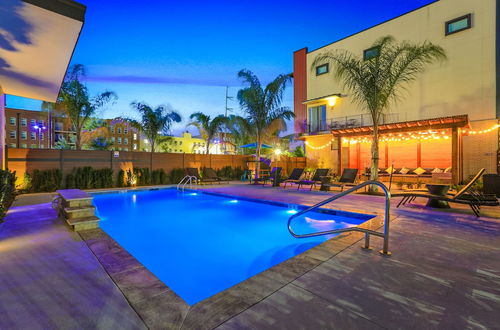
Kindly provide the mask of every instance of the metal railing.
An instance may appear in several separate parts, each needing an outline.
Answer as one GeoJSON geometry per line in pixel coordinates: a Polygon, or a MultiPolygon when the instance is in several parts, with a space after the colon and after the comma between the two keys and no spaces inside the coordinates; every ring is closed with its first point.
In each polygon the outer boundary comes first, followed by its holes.
{"type": "Polygon", "coordinates": [[[198,179],[194,176],[186,175],[186,176],[182,178],[182,180],[178,183],[177,188],[177,190],[182,190],[183,192],[187,184],[189,184],[189,188],[193,187],[192,186],[192,183],[193,179],[196,180],[198,179]]]}
{"type": "MultiPolygon", "coordinates": [[[[317,121],[311,121],[307,120],[304,124],[304,131],[308,133],[314,133],[338,129],[356,128],[366,126],[373,126],[373,121],[370,115],[364,114],[359,115],[355,115],[340,117],[330,118],[325,121],[321,120],[317,121]]],[[[400,121],[399,113],[389,113],[383,115],[380,120],[380,125],[386,124],[395,123],[400,121]]]]}
{"type": "Polygon", "coordinates": [[[390,192],[384,184],[378,181],[369,180],[325,200],[316,204],[289,217],[288,224],[288,230],[295,238],[304,238],[320,236],[354,231],[355,232],[361,232],[365,233],[365,243],[363,248],[370,249],[369,242],[370,244],[370,234],[384,238],[383,249],[379,252],[384,255],[388,255],[392,254],[388,251],[389,239],[390,206],[390,199],[391,195],[390,192]],[[296,234],[291,227],[292,220],[302,215],[349,194],[350,194],[368,185],[375,185],[380,187],[383,191],[385,195],[384,229],[383,233],[368,229],[356,227],[338,229],[319,232],[306,234],[296,234]]]}

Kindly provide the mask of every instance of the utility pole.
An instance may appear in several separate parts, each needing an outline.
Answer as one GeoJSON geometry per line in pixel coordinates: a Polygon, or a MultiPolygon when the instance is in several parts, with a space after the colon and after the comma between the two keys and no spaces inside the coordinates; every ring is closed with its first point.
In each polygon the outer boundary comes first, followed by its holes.
{"type": "MultiPolygon", "coordinates": [[[[225,103],[225,116],[227,119],[228,115],[228,111],[232,111],[234,109],[228,107],[228,100],[232,100],[233,98],[233,97],[228,95],[228,91],[229,87],[227,86],[226,85],[225,103]]],[[[227,145],[225,140],[225,136],[226,132],[223,133],[223,137],[221,140],[224,150],[224,154],[228,153],[227,152],[227,145]]]]}

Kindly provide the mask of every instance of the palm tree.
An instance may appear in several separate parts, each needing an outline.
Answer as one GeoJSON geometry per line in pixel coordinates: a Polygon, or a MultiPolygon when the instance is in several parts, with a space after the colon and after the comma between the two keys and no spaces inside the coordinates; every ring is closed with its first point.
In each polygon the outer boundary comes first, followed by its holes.
{"type": "Polygon", "coordinates": [[[131,125],[142,132],[149,142],[151,147],[151,153],[155,152],[155,147],[162,133],[167,136],[173,123],[181,121],[181,116],[175,111],[162,104],[154,109],[145,103],[132,102],[131,107],[135,109],[140,115],[141,119],[137,120],[130,118],[119,118],[119,119],[130,122],[131,125]]]}
{"type": "Polygon", "coordinates": [[[206,154],[209,154],[210,144],[211,142],[221,130],[223,126],[228,122],[227,118],[223,115],[219,115],[213,118],[200,112],[197,112],[190,115],[191,122],[186,126],[194,126],[198,129],[204,140],[206,140],[206,154]]]}
{"type": "MultiPolygon", "coordinates": [[[[419,75],[424,72],[427,66],[433,63],[446,60],[446,55],[443,48],[428,41],[421,43],[413,43],[405,41],[399,43],[391,36],[386,36],[377,40],[372,47],[378,50],[378,55],[370,59],[366,60],[362,57],[345,50],[335,51],[329,51],[319,54],[312,63],[311,69],[321,64],[330,63],[336,78],[340,80],[351,95],[353,102],[369,113],[373,123],[373,129],[371,151],[371,180],[378,180],[379,142],[379,126],[382,117],[389,109],[392,104],[402,99],[403,93],[407,91],[410,82],[416,80],[419,75]]],[[[377,188],[369,187],[373,190],[377,188]]]]}
{"type": "Polygon", "coordinates": [[[238,77],[248,86],[238,91],[237,98],[241,107],[245,111],[246,128],[255,138],[257,143],[256,154],[257,158],[256,167],[256,177],[258,177],[260,166],[260,158],[262,145],[265,139],[287,128],[285,121],[293,118],[294,114],[288,107],[282,106],[283,96],[287,85],[291,82],[292,74],[282,74],[277,77],[267,85],[263,87],[257,76],[249,70],[244,69],[238,73],[238,77]]]}
{"type": "Polygon", "coordinates": [[[115,93],[110,91],[103,92],[92,98],[90,96],[87,87],[81,81],[82,77],[85,77],[85,71],[84,66],[80,64],[75,64],[66,75],[66,76],[55,104],[46,102],[42,102],[42,109],[60,114],[68,120],[70,125],[74,128],[76,137],[75,140],[75,148],[80,151],[82,145],[81,141],[83,128],[87,122],[97,111],[108,103],[113,101],[117,98],[115,93]]]}

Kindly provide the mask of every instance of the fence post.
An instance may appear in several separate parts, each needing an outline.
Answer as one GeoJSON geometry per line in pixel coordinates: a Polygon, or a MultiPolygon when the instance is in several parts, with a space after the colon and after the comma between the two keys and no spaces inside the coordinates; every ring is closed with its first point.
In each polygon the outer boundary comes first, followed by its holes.
{"type": "Polygon", "coordinates": [[[187,168],[185,166],[185,152],[183,152],[182,163],[183,169],[187,168]]]}
{"type": "Polygon", "coordinates": [[[110,168],[112,172],[113,170],[113,162],[114,152],[112,149],[110,152],[110,168]]]}
{"type": "Polygon", "coordinates": [[[63,161],[64,163],[63,154],[63,149],[60,149],[59,152],[59,163],[60,163],[59,165],[61,173],[63,173],[63,161]]]}
{"type": "Polygon", "coordinates": [[[4,162],[5,166],[6,171],[7,170],[9,169],[8,164],[8,159],[9,147],[6,143],[4,146],[5,147],[4,151],[5,150],[4,156],[5,158],[4,162]]]}

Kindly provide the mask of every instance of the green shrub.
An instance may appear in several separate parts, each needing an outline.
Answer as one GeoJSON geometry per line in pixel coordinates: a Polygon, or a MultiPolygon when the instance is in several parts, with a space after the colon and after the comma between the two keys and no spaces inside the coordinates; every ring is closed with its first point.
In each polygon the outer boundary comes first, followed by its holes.
{"type": "Polygon", "coordinates": [[[185,175],[185,170],[181,168],[173,168],[170,174],[170,183],[175,184],[179,183],[185,175]]]}
{"type": "Polygon", "coordinates": [[[35,169],[32,174],[31,187],[32,192],[52,192],[62,187],[62,172],[58,169],[45,170],[41,170],[35,169]]]}
{"type": "Polygon", "coordinates": [[[118,173],[117,178],[117,187],[124,187],[125,185],[125,172],[124,170],[120,170],[118,173]]]}
{"type": "Polygon", "coordinates": [[[168,182],[168,178],[164,170],[163,169],[160,169],[152,171],[151,176],[151,184],[156,185],[160,185],[167,184],[168,182]]]}
{"type": "Polygon", "coordinates": [[[7,170],[0,170],[0,222],[1,222],[14,199],[16,190],[15,189],[16,176],[15,172],[11,172],[7,170]]]}
{"type": "Polygon", "coordinates": [[[113,187],[113,172],[111,168],[103,168],[105,169],[93,170],[93,188],[108,188],[113,187]]]}

